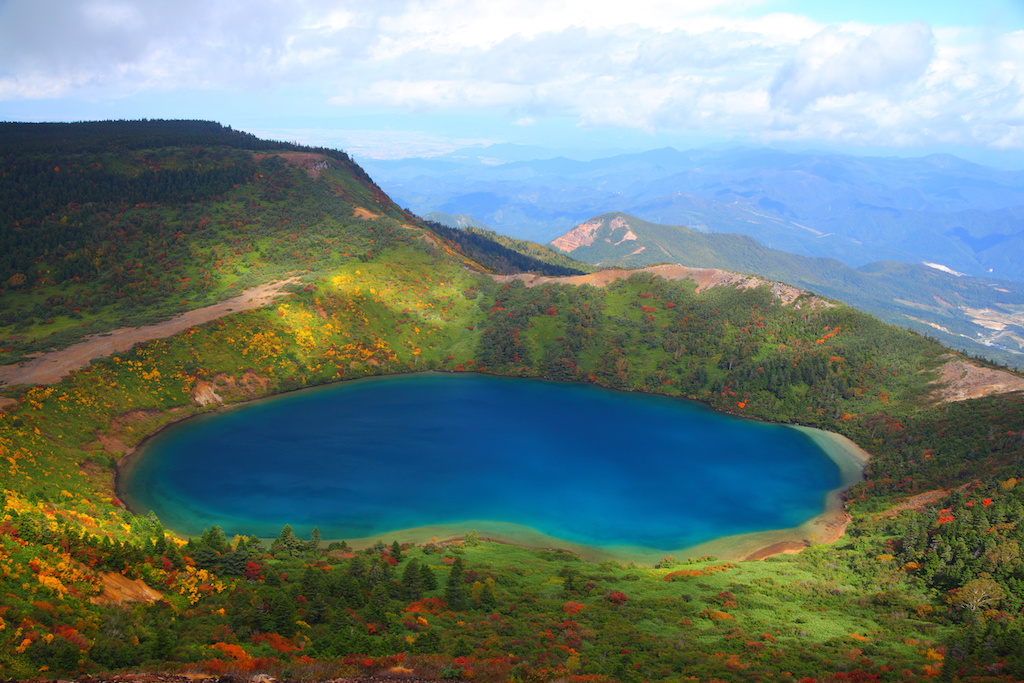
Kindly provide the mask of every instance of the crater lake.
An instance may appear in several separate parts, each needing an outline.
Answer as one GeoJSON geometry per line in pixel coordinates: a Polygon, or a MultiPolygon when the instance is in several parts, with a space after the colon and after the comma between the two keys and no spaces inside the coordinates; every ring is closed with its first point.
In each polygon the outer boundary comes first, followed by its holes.
{"type": "Polygon", "coordinates": [[[418,540],[471,530],[525,544],[554,542],[598,550],[631,549],[634,556],[697,546],[722,537],[796,528],[825,512],[829,495],[859,477],[860,469],[835,461],[807,431],[728,416],[683,399],[609,390],[590,385],[470,374],[422,373],[343,382],[229,407],[170,426],[148,440],[119,473],[119,493],[134,512],[154,511],[168,529],[192,536],[215,524],[227,533],[275,537],[287,523],[303,538],[317,525],[324,539],[418,540]]]}

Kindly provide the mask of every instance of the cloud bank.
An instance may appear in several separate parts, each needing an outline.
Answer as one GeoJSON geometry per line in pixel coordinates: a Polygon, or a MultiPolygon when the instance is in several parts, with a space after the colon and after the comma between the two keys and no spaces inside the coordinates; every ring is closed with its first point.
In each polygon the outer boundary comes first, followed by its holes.
{"type": "Polygon", "coordinates": [[[571,117],[581,126],[613,126],[652,132],[679,131],[759,142],[796,140],[879,146],[951,144],[1022,150],[1024,141],[1024,31],[933,28],[923,22],[880,25],[823,23],[793,14],[755,12],[756,0],[636,1],[605,8],[588,0],[525,0],[514,5],[487,0],[396,0],[372,4],[356,0],[8,0],[0,4],[0,103],[45,98],[108,100],[190,90],[272,98],[285,90],[298,93],[322,115],[355,107],[408,112],[486,113],[508,116],[509,125],[536,126],[548,117],[571,117]]]}

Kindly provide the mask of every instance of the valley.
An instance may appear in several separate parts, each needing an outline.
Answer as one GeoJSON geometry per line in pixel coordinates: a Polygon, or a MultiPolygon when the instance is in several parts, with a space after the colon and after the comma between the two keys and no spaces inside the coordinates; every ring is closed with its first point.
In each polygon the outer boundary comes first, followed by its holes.
{"type": "Polygon", "coordinates": [[[874,262],[935,263],[972,276],[1022,281],[1019,221],[1024,200],[1024,177],[1021,172],[985,167],[941,153],[918,158],[860,157],[824,152],[794,152],[765,148],[679,150],[667,148],[580,161],[532,150],[526,160],[513,145],[506,148],[466,148],[428,159],[365,160],[366,168],[399,203],[421,214],[436,212],[457,216],[519,238],[547,243],[594,216],[609,212],[622,212],[652,223],[687,226],[704,234],[732,233],[750,236],[766,247],[804,256],[835,259],[855,268],[874,262]]]}

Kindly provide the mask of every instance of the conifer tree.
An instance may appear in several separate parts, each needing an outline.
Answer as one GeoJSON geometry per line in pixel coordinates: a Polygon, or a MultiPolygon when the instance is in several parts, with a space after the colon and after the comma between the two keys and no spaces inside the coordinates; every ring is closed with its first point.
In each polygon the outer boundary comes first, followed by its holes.
{"type": "Polygon", "coordinates": [[[269,606],[269,617],[273,631],[283,636],[290,637],[295,634],[296,628],[296,608],[290,596],[282,590],[278,590],[271,599],[269,606]]]}
{"type": "Polygon", "coordinates": [[[367,620],[371,622],[385,625],[389,622],[387,613],[390,607],[390,598],[385,584],[379,582],[371,591],[369,596],[366,614],[367,620]]]}
{"type": "Polygon", "coordinates": [[[422,583],[422,588],[424,592],[435,590],[438,588],[438,583],[434,572],[429,565],[425,564],[420,566],[420,571],[422,583]]]}
{"type": "Polygon", "coordinates": [[[221,527],[214,525],[203,531],[199,541],[218,553],[222,553],[230,549],[230,545],[221,527]]]}
{"type": "Polygon", "coordinates": [[[412,601],[421,598],[423,591],[423,578],[418,560],[412,559],[407,564],[402,575],[402,597],[406,600],[412,601]]]}
{"type": "Polygon", "coordinates": [[[450,607],[457,610],[464,609],[469,601],[469,593],[465,581],[465,573],[464,564],[461,557],[456,557],[447,580],[445,592],[445,598],[450,607]]]}
{"type": "Polygon", "coordinates": [[[286,523],[278,537],[273,543],[271,547],[271,552],[285,552],[292,557],[300,554],[305,544],[296,536],[291,526],[286,523]]]}

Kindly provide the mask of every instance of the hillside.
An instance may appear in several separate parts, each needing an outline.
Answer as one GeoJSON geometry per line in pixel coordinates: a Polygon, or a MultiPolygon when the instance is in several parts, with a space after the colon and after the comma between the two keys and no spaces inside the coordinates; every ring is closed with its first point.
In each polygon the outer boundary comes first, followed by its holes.
{"type": "Polygon", "coordinates": [[[811,258],[765,247],[752,238],[737,234],[699,232],[683,226],[653,224],[619,212],[594,217],[552,241],[553,246],[575,258],[599,266],[637,267],[665,262],[738,271],[789,283],[850,304],[884,320],[932,337],[953,348],[1017,368],[1024,367],[1024,287],[1018,283],[965,276],[923,265],[883,262],[852,268],[834,259],[811,258]]]}
{"type": "MultiPolygon", "coordinates": [[[[209,122],[136,121],[75,124],[0,124],[0,333],[6,342],[0,350],[1,364],[118,327],[142,325],[238,295],[248,288],[372,256],[402,239],[437,240],[422,221],[396,206],[344,152],[270,142],[209,122]]],[[[517,268],[547,272],[545,263],[484,240],[473,253],[483,263],[514,257],[517,268]]]]}
{"type": "MultiPolygon", "coordinates": [[[[989,374],[935,342],[799,288],[723,271],[676,267],[555,277],[537,272],[499,275],[396,207],[339,153],[265,144],[217,127],[233,144],[194,140],[162,121],[169,133],[157,142],[126,125],[105,124],[105,137],[95,141],[88,126],[61,128],[61,144],[51,149],[49,134],[23,143],[19,156],[36,160],[35,181],[19,181],[34,214],[2,224],[24,278],[2,300],[21,348],[58,346],[48,326],[66,325],[65,342],[91,330],[204,309],[241,288],[294,277],[281,296],[249,310],[232,310],[95,360],[53,383],[6,386],[0,394],[0,672],[5,678],[66,677],[124,669],[319,680],[371,676],[518,681],[767,680],[928,680],[939,674],[1009,681],[1024,677],[1021,583],[1023,412],[1012,373],[989,374]],[[846,494],[850,522],[838,541],[810,536],[769,560],[666,556],[655,567],[615,561],[587,562],[570,552],[493,543],[467,528],[459,537],[414,544],[386,538],[356,549],[341,539],[300,538],[286,525],[276,539],[228,537],[215,525],[196,538],[182,539],[145,511],[126,510],[117,493],[117,471],[148,436],[173,422],[246,400],[341,380],[423,370],[541,377],[699,400],[719,410],[763,420],[817,426],[846,436],[872,454],[865,480],[846,494]],[[164,194],[161,174],[194,179],[209,165],[225,176],[249,180],[164,194]],[[54,183],[65,169],[79,169],[66,203],[30,191],[33,182],[54,183]],[[98,192],[90,169],[131,181],[132,203],[98,192]],[[92,307],[46,319],[42,313],[75,296],[92,307]]],[[[403,495],[401,486],[382,480],[381,500],[403,495]]]]}
{"type": "Polygon", "coordinates": [[[762,148],[676,150],[665,148],[584,161],[544,155],[543,150],[495,148],[468,148],[430,159],[366,160],[368,170],[397,201],[415,211],[468,215],[504,234],[544,243],[603,212],[621,211],[654,223],[686,225],[703,232],[746,234],[771,247],[804,256],[834,258],[855,268],[873,262],[937,263],[971,275],[1017,281],[1024,279],[1020,220],[1024,203],[1024,173],[980,166],[946,154],[916,158],[857,157],[823,152],[796,153],[762,148]]]}

